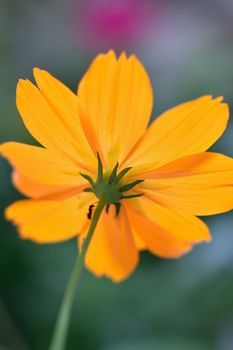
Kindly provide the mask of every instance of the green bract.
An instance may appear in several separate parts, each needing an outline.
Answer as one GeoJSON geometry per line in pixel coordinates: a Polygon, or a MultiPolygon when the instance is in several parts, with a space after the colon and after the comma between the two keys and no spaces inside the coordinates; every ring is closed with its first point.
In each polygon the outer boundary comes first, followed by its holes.
{"type": "Polygon", "coordinates": [[[81,173],[79,174],[83,177],[88,181],[91,186],[83,190],[86,192],[93,192],[98,199],[103,198],[105,199],[106,207],[106,211],[108,214],[109,207],[111,204],[116,206],[116,215],[119,215],[121,205],[120,201],[123,199],[138,197],[143,194],[123,194],[130,190],[135,186],[140,183],[144,181],[143,179],[133,181],[127,184],[121,185],[120,181],[128,172],[132,167],[127,167],[118,173],[119,162],[116,164],[109,176],[107,176],[103,173],[103,169],[102,162],[100,158],[99,154],[97,154],[98,158],[98,173],[96,181],[95,181],[89,176],[85,174],[81,173]]]}

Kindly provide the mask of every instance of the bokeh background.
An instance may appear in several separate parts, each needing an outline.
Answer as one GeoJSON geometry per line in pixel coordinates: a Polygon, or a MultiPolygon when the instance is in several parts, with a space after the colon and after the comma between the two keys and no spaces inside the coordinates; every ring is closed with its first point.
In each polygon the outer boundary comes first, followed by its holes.
{"type": "MultiPolygon", "coordinates": [[[[233,105],[233,2],[229,0],[89,0],[82,1],[71,0],[0,0],[0,141],[15,140],[33,144],[33,140],[24,127],[15,106],[15,89],[18,78],[32,78],[32,67],[45,68],[75,90],[78,82],[95,54],[112,48],[119,52],[124,49],[129,53],[136,53],[146,67],[153,83],[155,98],[154,118],[162,111],[171,106],[204,94],[223,95],[229,104],[233,105]]],[[[117,285],[106,279],[96,279],[86,271],[83,275],[73,312],[67,350],[233,350],[233,217],[232,213],[205,218],[213,234],[213,242],[195,248],[193,252],[179,260],[171,261],[159,259],[147,253],[142,253],[140,267],[125,283],[117,285]]],[[[63,244],[37,245],[29,241],[20,241],[14,228],[4,220],[3,211],[6,206],[20,196],[10,183],[10,166],[1,159],[0,169],[0,350],[43,350],[47,348],[65,286],[77,253],[75,240],[63,244]]],[[[231,121],[227,130],[221,140],[214,145],[213,150],[233,156],[233,127],[231,121]]]]}

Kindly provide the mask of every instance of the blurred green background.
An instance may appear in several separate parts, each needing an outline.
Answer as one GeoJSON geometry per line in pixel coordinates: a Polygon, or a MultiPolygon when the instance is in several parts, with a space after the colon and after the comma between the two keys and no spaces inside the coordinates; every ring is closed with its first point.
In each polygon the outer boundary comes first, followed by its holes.
{"type": "MultiPolygon", "coordinates": [[[[36,66],[46,69],[74,89],[94,56],[98,53],[112,48],[119,52],[125,50],[129,53],[136,53],[146,67],[152,79],[155,96],[154,118],[162,111],[171,106],[204,94],[223,95],[229,104],[233,104],[233,2],[229,0],[193,0],[189,1],[173,0],[88,0],[82,1],[66,0],[0,0],[0,141],[13,140],[34,143],[22,123],[15,106],[15,89],[18,78],[32,78],[32,68],[36,66]]],[[[196,247],[192,253],[179,260],[170,261],[159,259],[147,253],[142,253],[140,266],[126,282],[117,285],[106,279],[97,279],[85,271],[83,275],[72,316],[67,350],[233,350],[233,219],[232,213],[205,218],[213,235],[212,243],[196,247]]],[[[63,244],[37,245],[27,241],[20,241],[12,225],[4,221],[3,209],[20,196],[10,183],[10,168],[4,160],[0,161],[0,350],[42,350],[47,348],[65,286],[77,253],[75,240],[63,244]]],[[[233,156],[233,127],[231,122],[221,140],[214,145],[213,150],[233,156]]]]}

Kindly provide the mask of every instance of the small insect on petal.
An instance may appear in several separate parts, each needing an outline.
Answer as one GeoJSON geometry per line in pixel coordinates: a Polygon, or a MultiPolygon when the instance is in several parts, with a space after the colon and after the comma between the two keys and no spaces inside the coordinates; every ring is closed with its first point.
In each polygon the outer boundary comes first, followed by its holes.
{"type": "Polygon", "coordinates": [[[90,221],[92,218],[93,211],[95,207],[95,205],[93,204],[91,205],[90,205],[88,210],[87,217],[90,221]]]}

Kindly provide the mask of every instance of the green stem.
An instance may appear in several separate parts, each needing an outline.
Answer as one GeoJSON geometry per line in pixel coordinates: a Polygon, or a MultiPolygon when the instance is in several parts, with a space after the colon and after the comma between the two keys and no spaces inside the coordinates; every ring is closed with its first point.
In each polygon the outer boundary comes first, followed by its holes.
{"type": "Polygon", "coordinates": [[[69,281],[67,285],[64,297],[62,303],[55,326],[54,331],[50,345],[49,350],[64,350],[66,342],[68,328],[73,301],[75,296],[75,292],[77,284],[80,278],[81,272],[84,265],[84,259],[93,234],[96,227],[101,214],[105,206],[105,198],[101,198],[96,209],[88,232],[85,240],[83,244],[81,252],[76,261],[69,281]]]}

